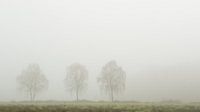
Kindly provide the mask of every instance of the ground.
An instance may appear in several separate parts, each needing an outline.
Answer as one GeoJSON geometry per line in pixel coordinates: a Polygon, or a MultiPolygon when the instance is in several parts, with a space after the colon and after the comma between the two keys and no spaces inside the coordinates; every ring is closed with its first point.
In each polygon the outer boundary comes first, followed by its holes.
{"type": "Polygon", "coordinates": [[[200,104],[194,103],[186,103],[172,104],[152,103],[133,103],[117,102],[113,103],[103,102],[78,102],[80,103],[72,102],[36,102],[32,103],[26,102],[13,102],[11,103],[0,103],[0,112],[200,112],[200,104]]]}

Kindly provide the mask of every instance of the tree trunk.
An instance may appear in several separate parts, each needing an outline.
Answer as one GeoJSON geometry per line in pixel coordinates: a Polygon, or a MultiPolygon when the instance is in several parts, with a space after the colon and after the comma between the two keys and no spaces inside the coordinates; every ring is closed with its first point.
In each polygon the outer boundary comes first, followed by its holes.
{"type": "Polygon", "coordinates": [[[32,92],[30,90],[30,101],[32,102],[33,101],[32,92]]]}
{"type": "Polygon", "coordinates": [[[76,91],[76,99],[78,103],[79,99],[79,95],[78,97],[79,93],[78,88],[76,91]]]}
{"type": "Polygon", "coordinates": [[[110,79],[109,83],[110,91],[111,102],[115,101],[114,100],[113,89],[112,84],[110,79]]]}
{"type": "Polygon", "coordinates": [[[113,89],[111,87],[111,100],[113,103],[114,99],[113,89]]]}
{"type": "Polygon", "coordinates": [[[33,93],[33,100],[31,101],[35,101],[36,93],[33,93]]]}
{"type": "Polygon", "coordinates": [[[34,101],[36,96],[34,92],[30,91],[30,101],[33,102],[34,101]]]}

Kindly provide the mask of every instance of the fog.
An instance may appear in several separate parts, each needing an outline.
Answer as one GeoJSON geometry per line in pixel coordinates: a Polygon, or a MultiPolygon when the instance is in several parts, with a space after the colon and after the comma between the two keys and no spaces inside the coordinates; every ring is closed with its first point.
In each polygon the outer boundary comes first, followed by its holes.
{"type": "Polygon", "coordinates": [[[0,93],[0,101],[12,101],[27,100],[27,97],[17,90],[17,86],[16,77],[31,63],[38,63],[49,81],[49,86],[48,90],[40,94],[37,98],[39,100],[73,100],[74,96],[67,92],[64,85],[64,80],[66,76],[66,68],[72,63],[77,62],[85,65],[89,72],[88,87],[86,92],[80,96],[80,99],[95,100],[106,100],[109,98],[100,91],[97,79],[103,66],[110,60],[116,60],[117,64],[123,68],[126,72],[126,89],[124,93],[116,97],[117,100],[151,101],[170,100],[193,101],[200,101],[200,31],[200,4],[199,0],[129,0],[37,0],[1,0],[0,3],[0,93]]]}

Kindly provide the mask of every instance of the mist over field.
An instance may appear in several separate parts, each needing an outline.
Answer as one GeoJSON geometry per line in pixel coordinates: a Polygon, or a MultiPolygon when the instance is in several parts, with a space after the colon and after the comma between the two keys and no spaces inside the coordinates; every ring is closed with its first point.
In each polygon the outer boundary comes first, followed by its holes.
{"type": "Polygon", "coordinates": [[[48,89],[37,96],[35,100],[60,100],[69,101],[74,100],[76,96],[67,91],[65,85],[66,71],[69,66],[74,63],[79,63],[85,66],[88,71],[88,76],[87,87],[83,94],[80,95],[80,100],[92,100],[96,101],[103,100],[109,100],[108,96],[101,91],[97,79],[100,75],[103,66],[111,60],[115,60],[119,66],[123,68],[126,73],[125,89],[123,93],[115,96],[115,100],[126,101],[159,101],[166,100],[195,101],[200,102],[200,31],[200,0],[150,0],[90,0],[1,0],[0,3],[0,101],[18,101],[29,100],[26,94],[18,90],[18,84],[16,79],[29,64],[33,63],[37,63],[48,80],[49,84],[48,89]]]}

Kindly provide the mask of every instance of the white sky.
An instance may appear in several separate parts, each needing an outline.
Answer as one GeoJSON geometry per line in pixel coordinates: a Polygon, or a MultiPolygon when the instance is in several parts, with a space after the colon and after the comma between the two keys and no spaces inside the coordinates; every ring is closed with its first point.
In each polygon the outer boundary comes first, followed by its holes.
{"type": "Polygon", "coordinates": [[[48,91],[40,95],[38,99],[42,99],[47,100],[51,99],[56,100],[71,100],[74,98],[64,90],[64,80],[66,73],[66,67],[74,62],[78,62],[87,66],[89,73],[88,91],[80,97],[83,99],[98,100],[108,99],[105,95],[101,94],[95,78],[98,76],[102,66],[107,62],[114,59],[127,72],[127,85],[125,93],[118,97],[119,100],[129,100],[152,101],[173,99],[177,100],[196,101],[200,101],[200,30],[200,0],[97,0],[5,0],[1,0],[0,3],[0,92],[0,101],[6,100],[22,100],[27,99],[16,90],[16,76],[20,74],[21,70],[26,68],[29,63],[39,63],[50,82],[50,86],[48,91]]]}

